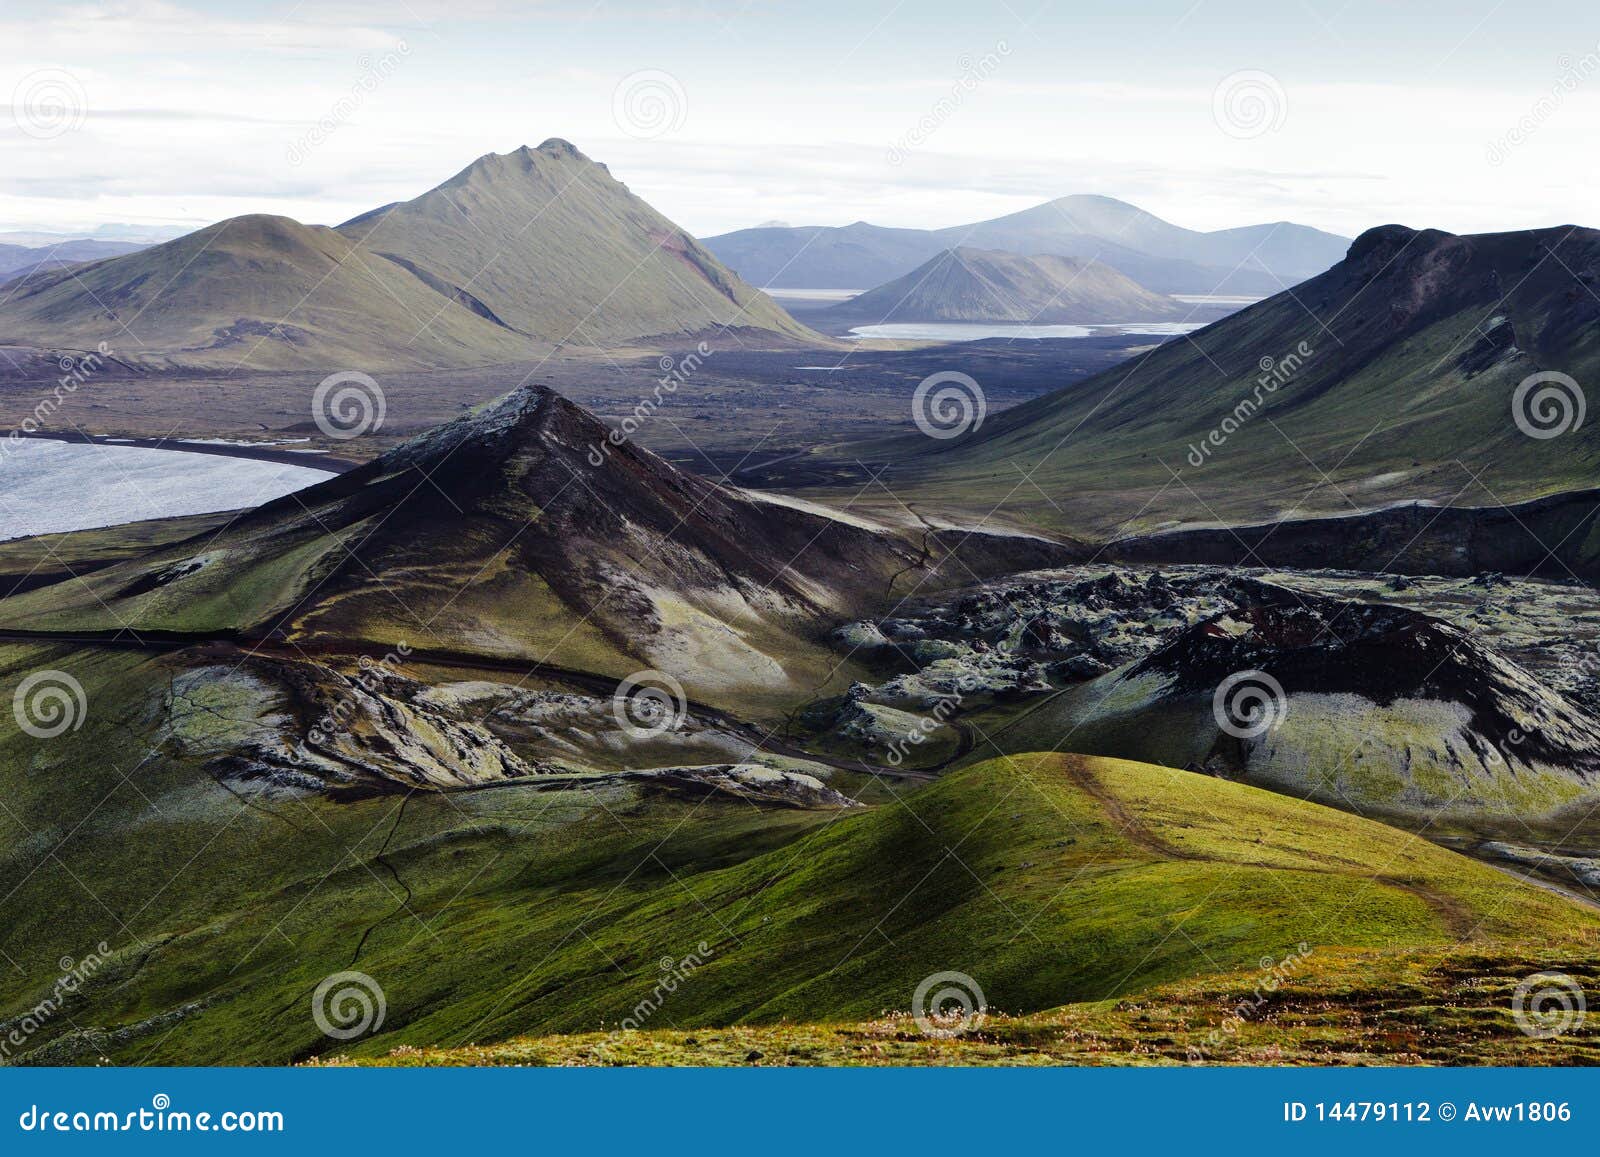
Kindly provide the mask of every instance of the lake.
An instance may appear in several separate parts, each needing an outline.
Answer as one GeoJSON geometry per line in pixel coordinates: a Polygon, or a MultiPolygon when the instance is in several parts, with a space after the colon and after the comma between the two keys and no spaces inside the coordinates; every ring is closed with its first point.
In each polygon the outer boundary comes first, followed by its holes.
{"type": "Polygon", "coordinates": [[[862,338],[964,342],[995,338],[1035,340],[1042,339],[1078,339],[1096,336],[1132,335],[1177,336],[1198,330],[1210,323],[1153,323],[1069,325],[1040,325],[989,323],[896,323],[858,326],[850,329],[850,337],[862,338]]]}
{"type": "Polygon", "coordinates": [[[50,533],[110,526],[132,521],[231,510],[257,505],[333,477],[332,471],[221,455],[113,445],[58,442],[44,439],[0,439],[0,540],[50,533]]]}

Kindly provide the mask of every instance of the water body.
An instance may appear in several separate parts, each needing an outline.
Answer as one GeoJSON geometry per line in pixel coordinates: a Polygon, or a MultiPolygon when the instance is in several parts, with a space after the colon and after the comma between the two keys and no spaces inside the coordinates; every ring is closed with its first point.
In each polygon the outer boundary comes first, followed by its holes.
{"type": "Polygon", "coordinates": [[[1047,325],[970,323],[897,323],[860,326],[851,329],[850,337],[961,342],[998,338],[1031,340],[1046,339],[1078,339],[1096,336],[1132,335],[1177,336],[1204,328],[1205,323],[1156,323],[1143,323],[1073,325],[1069,324],[1047,325]]]}
{"type": "Polygon", "coordinates": [[[1224,295],[1214,294],[1172,294],[1171,297],[1178,301],[1186,304],[1209,305],[1236,306],[1240,307],[1252,304],[1265,299],[1259,296],[1224,295]]]}
{"type": "Polygon", "coordinates": [[[219,455],[113,445],[57,442],[39,439],[0,440],[0,540],[116,525],[139,520],[224,511],[257,505],[333,477],[327,470],[219,455]]]}

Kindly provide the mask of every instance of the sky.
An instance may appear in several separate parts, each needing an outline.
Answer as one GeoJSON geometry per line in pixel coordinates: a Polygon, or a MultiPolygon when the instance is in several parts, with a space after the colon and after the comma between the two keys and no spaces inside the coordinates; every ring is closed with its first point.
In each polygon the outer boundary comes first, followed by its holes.
{"type": "Polygon", "coordinates": [[[114,222],[187,229],[246,212],[274,212],[325,225],[428,190],[482,155],[563,136],[688,230],[703,236],[764,222],[940,227],[991,217],[1074,192],[1113,195],[1194,229],[1289,219],[1347,235],[1390,221],[1468,232],[1600,221],[1600,7],[1591,0],[1488,0],[1073,3],[1026,0],[857,0],[561,3],[536,0],[306,0],[267,4],[226,0],[0,1],[0,137],[0,230],[83,231],[114,222]]]}

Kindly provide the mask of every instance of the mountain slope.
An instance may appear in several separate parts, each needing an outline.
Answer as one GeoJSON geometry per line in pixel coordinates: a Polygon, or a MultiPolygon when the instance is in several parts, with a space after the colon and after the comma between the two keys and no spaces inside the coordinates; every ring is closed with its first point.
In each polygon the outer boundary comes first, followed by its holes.
{"type": "Polygon", "coordinates": [[[462,365],[527,357],[531,343],[451,302],[397,264],[362,252],[337,232],[279,217],[258,215],[231,219],[164,244],[71,270],[39,273],[12,287],[0,307],[0,343],[91,349],[106,341],[125,358],[147,363],[259,368],[321,368],[462,365]]]}
{"type": "Polygon", "coordinates": [[[935,230],[893,229],[860,222],[844,227],[758,227],[704,239],[706,247],[753,284],[789,288],[864,288],[900,277],[947,249],[970,246],[1031,256],[1047,254],[1094,259],[1115,269],[1156,293],[1267,295],[1325,270],[1339,259],[1349,240],[1287,222],[1202,233],[1175,226],[1131,205],[1105,196],[1068,196],[1001,218],[935,230]]]}
{"type": "Polygon", "coordinates": [[[1276,521],[1423,499],[1454,505],[1488,506],[1591,485],[1600,467],[1600,423],[1574,423],[1579,398],[1569,398],[1568,432],[1540,439],[1523,431],[1560,432],[1562,410],[1516,393],[1534,373],[1565,373],[1581,384],[1600,380],[1600,232],[1573,227],[1470,237],[1387,226],[1364,233],[1340,264],[1321,276],[1108,372],[990,417],[977,434],[931,447],[920,437],[852,449],[897,462],[888,482],[900,495],[957,512],[997,512],[998,519],[1107,537],[1193,523],[1276,521]],[[1536,409],[1549,410],[1542,431],[1536,409]],[[1033,485],[1019,485],[1021,468],[1033,485]]]}
{"type": "Polygon", "coordinates": [[[39,271],[131,253],[147,247],[137,243],[76,239],[45,246],[25,246],[0,243],[0,282],[39,271]]]}
{"type": "Polygon", "coordinates": [[[867,318],[874,322],[946,322],[1103,323],[1180,318],[1187,310],[1172,298],[1151,293],[1111,267],[1095,261],[1053,256],[1022,257],[1012,253],[963,247],[947,251],[905,276],[868,291],[825,312],[827,317],[867,318]]]}
{"type": "Polygon", "coordinates": [[[553,140],[508,154],[485,156],[437,188],[413,200],[376,210],[340,227],[340,232],[365,252],[397,261],[448,295],[517,332],[549,341],[597,346],[656,336],[695,334],[721,325],[763,330],[798,341],[815,338],[766,297],[729,272],[707,250],[566,141],[553,140]]]}
{"type": "MultiPolygon", "coordinates": [[[[647,666],[667,671],[710,701],[731,702],[746,693],[783,701],[840,672],[821,639],[825,623],[889,592],[898,577],[907,585],[939,570],[939,550],[919,533],[890,531],[772,501],[689,474],[610,432],[592,415],[544,388],[522,388],[458,420],[412,439],[367,465],[243,515],[223,531],[167,547],[145,558],[0,602],[0,622],[30,629],[115,631],[131,622],[143,630],[286,640],[300,646],[355,642],[389,646],[404,638],[414,647],[544,663],[620,678],[647,666]]],[[[973,566],[1036,565],[1061,553],[1042,543],[988,543],[982,535],[972,540],[973,566]]]]}
{"type": "Polygon", "coordinates": [[[1103,258],[1145,285],[1164,292],[1239,294],[1274,292],[1322,272],[1340,259],[1350,240],[1290,222],[1242,227],[1206,233],[1178,227],[1130,204],[1104,196],[1074,195],[974,226],[940,230],[945,238],[966,237],[969,243],[1027,253],[1054,252],[1093,256],[1093,245],[1107,242],[1174,266],[1163,270],[1151,262],[1142,278],[1117,251],[1103,258]],[[1057,238],[1067,238],[1071,248],[1050,248],[1057,238]],[[1201,285],[1188,279],[1198,275],[1211,280],[1201,285]]]}
{"type": "MultiPolygon", "coordinates": [[[[970,975],[993,1011],[1020,1012],[1131,995],[1163,982],[1275,963],[1312,967],[1322,947],[1442,949],[1465,939],[1488,951],[1496,941],[1593,942],[1595,913],[1392,828],[1240,785],[1146,765],[1054,755],[987,761],[879,808],[773,814],[734,800],[676,804],[521,787],[448,799],[419,795],[402,811],[391,800],[286,802],[258,797],[246,808],[179,755],[154,762],[140,780],[162,811],[127,790],[106,761],[103,733],[98,749],[83,732],[60,738],[70,772],[27,775],[0,758],[12,815],[35,830],[54,831],[53,781],[66,774],[102,804],[93,823],[42,864],[0,864],[7,951],[22,963],[0,979],[0,1015],[20,1015],[40,998],[27,981],[77,944],[94,942],[106,914],[74,888],[68,866],[131,926],[102,970],[29,1045],[37,1062],[108,1056],[143,1063],[277,1063],[340,1050],[380,1056],[396,1046],[492,1042],[526,1032],[614,1030],[680,961],[689,969],[646,1028],[841,1021],[909,1007],[923,979],[952,969],[970,975]],[[379,1032],[354,1043],[330,1041],[304,1011],[322,978],[354,967],[384,991],[388,1012],[379,1032]]],[[[140,725],[139,698],[110,683],[93,684],[94,701],[140,725]]],[[[42,744],[16,736],[9,716],[0,721],[0,751],[29,754],[42,744]]]]}
{"type": "Polygon", "coordinates": [[[719,264],[705,249],[566,142],[548,141],[538,149],[484,157],[443,185],[412,201],[377,209],[334,230],[270,216],[239,217],[152,248],[64,272],[43,271],[10,288],[0,303],[0,344],[90,349],[106,341],[124,358],[150,365],[269,369],[448,368],[534,359],[561,345],[599,348],[652,338],[679,339],[730,326],[782,345],[824,342],[719,264]]]}

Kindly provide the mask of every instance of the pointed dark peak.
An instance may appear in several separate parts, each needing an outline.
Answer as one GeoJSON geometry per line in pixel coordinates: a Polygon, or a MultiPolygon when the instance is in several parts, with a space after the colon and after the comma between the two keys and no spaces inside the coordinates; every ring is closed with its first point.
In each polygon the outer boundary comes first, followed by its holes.
{"type": "Polygon", "coordinates": [[[496,456],[524,440],[527,430],[541,411],[553,403],[573,405],[543,385],[526,385],[440,426],[427,430],[393,448],[373,461],[374,473],[379,476],[412,466],[425,467],[459,453],[479,458],[496,456]]]}

